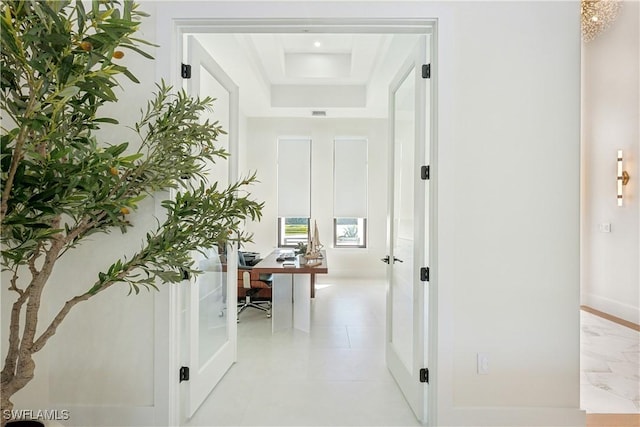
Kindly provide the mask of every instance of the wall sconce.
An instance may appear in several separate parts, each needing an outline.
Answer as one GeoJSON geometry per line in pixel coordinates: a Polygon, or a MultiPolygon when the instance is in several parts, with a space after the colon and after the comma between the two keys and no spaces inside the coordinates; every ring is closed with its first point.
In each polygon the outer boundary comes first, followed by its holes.
{"type": "Polygon", "coordinates": [[[627,185],[629,178],[629,174],[623,170],[623,154],[622,150],[618,150],[617,163],[617,196],[618,206],[623,206],[623,194],[622,192],[623,186],[627,185]]]}

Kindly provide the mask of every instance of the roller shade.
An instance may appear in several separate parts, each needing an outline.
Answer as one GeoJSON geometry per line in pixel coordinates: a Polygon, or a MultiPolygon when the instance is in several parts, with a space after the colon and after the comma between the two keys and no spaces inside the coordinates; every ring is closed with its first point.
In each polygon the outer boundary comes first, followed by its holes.
{"type": "Polygon", "coordinates": [[[310,188],[311,166],[311,140],[308,138],[279,138],[278,143],[278,161],[277,170],[278,192],[278,217],[310,217],[310,188]]]}
{"type": "Polygon", "coordinates": [[[368,175],[367,140],[363,138],[335,138],[334,143],[334,217],[355,218],[367,218],[367,187],[368,175]]]}

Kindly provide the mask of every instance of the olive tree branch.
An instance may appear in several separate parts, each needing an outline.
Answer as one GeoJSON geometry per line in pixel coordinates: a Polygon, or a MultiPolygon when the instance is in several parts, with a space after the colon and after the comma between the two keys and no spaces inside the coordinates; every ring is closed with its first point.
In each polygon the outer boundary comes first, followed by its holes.
{"type": "Polygon", "coordinates": [[[20,329],[20,318],[22,307],[29,295],[25,292],[21,292],[19,298],[13,303],[10,320],[9,346],[5,360],[5,364],[0,375],[2,383],[5,383],[11,380],[15,372],[18,358],[18,351],[20,343],[19,335],[20,329]]]}
{"type": "Polygon", "coordinates": [[[19,279],[18,272],[18,267],[14,267],[16,268],[12,270],[12,276],[10,280],[10,284],[9,289],[10,291],[14,291],[20,295],[24,294],[24,290],[18,287],[17,284],[17,280],[19,279]]]}

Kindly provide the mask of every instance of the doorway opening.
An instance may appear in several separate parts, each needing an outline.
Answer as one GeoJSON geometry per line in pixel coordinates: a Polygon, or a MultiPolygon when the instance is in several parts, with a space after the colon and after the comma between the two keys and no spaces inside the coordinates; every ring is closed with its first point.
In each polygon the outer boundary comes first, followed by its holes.
{"type": "MultiPolygon", "coordinates": [[[[387,281],[394,266],[380,263],[381,255],[389,254],[386,217],[389,203],[412,203],[395,212],[398,218],[418,221],[417,230],[423,237],[412,246],[418,255],[407,260],[413,267],[431,263],[435,257],[435,241],[424,237],[435,224],[434,205],[435,193],[417,191],[418,199],[386,197],[378,190],[394,186],[386,182],[394,167],[386,157],[393,152],[393,139],[409,138],[389,131],[390,110],[396,117],[395,123],[402,127],[403,115],[414,114],[418,119],[411,122],[412,149],[419,147],[425,162],[435,158],[435,82],[431,79],[428,93],[421,93],[423,103],[429,102],[429,110],[417,108],[415,99],[407,103],[420,89],[404,90],[403,82],[425,79],[423,66],[435,66],[435,22],[426,21],[412,27],[402,23],[382,23],[329,25],[290,25],[243,24],[236,28],[226,20],[224,29],[215,24],[192,26],[187,23],[176,22],[176,57],[187,63],[190,44],[199,44],[239,90],[237,127],[228,148],[232,155],[228,168],[237,178],[255,169],[264,188],[269,187],[275,177],[273,144],[282,136],[309,136],[317,141],[314,162],[329,162],[324,172],[318,164],[310,166],[318,186],[311,199],[311,218],[322,217],[333,222],[332,212],[318,212],[323,193],[323,174],[332,169],[331,150],[320,148],[320,140],[332,141],[340,137],[365,137],[369,143],[369,161],[383,166],[369,169],[370,196],[367,223],[367,248],[331,248],[327,257],[336,263],[336,274],[368,280],[387,281]],[[423,41],[423,59],[430,55],[429,64],[411,63],[410,57],[419,47],[419,40],[423,41]],[[421,217],[414,217],[416,207],[423,212],[421,217]],[[394,91],[389,90],[395,78],[398,83],[394,91]],[[319,109],[324,113],[322,118],[317,118],[319,109]],[[406,109],[404,104],[411,104],[413,109],[406,109]],[[391,97],[395,103],[390,107],[391,97]]],[[[419,420],[427,422],[435,411],[434,398],[429,399],[426,387],[414,373],[429,363],[432,370],[435,365],[435,348],[430,331],[435,329],[435,294],[418,285],[419,280],[408,279],[406,289],[398,288],[396,304],[386,301],[396,326],[395,331],[413,331],[408,335],[392,337],[392,345],[412,354],[405,358],[397,358],[397,364],[406,368],[406,378],[411,378],[410,390],[394,375],[419,420]],[[405,305],[421,307],[403,320],[410,328],[397,327],[402,321],[398,302],[406,295],[410,296],[405,305]]],[[[261,223],[247,225],[254,234],[256,245],[248,250],[267,255],[277,243],[276,228],[265,214],[261,223]]],[[[274,195],[261,188],[255,196],[275,204],[274,195]]],[[[177,386],[174,394],[184,400],[193,398],[195,391],[185,393],[177,386]]],[[[417,159],[413,153],[404,152],[405,161],[417,159]]],[[[185,420],[176,406],[173,419],[185,420]]],[[[174,87],[183,86],[178,75],[174,74],[174,87]]],[[[403,235],[404,241],[415,237],[411,230],[403,235]]],[[[197,391],[208,395],[216,384],[210,384],[210,390],[197,391]]],[[[394,164],[400,170],[412,164],[394,164]]],[[[188,335],[185,330],[178,330],[175,335],[188,335]]],[[[227,334],[238,334],[230,325],[227,334]]],[[[394,331],[387,317],[387,329],[394,331]]],[[[180,360],[183,355],[176,353],[173,358],[180,360]]],[[[279,216],[271,214],[274,223],[279,216]]],[[[320,237],[327,243],[333,239],[320,237]]],[[[396,157],[402,154],[396,147],[396,157]]],[[[235,283],[229,275],[228,282],[235,283]]]]}

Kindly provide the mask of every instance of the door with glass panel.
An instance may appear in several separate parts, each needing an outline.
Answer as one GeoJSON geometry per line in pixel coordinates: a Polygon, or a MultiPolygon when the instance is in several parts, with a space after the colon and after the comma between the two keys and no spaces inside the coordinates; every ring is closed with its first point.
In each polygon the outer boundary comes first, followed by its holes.
{"type": "Polygon", "coordinates": [[[430,136],[428,118],[429,80],[422,77],[422,66],[427,63],[427,36],[420,36],[413,52],[397,73],[389,88],[389,183],[387,257],[383,260],[388,263],[387,276],[388,287],[387,300],[387,329],[386,358],[388,367],[418,419],[425,423],[427,419],[427,384],[421,381],[420,370],[427,367],[425,346],[427,329],[428,285],[421,277],[421,268],[428,266],[428,232],[429,190],[428,181],[421,179],[422,166],[429,164],[430,136]]]}
{"type": "MultiPolygon", "coordinates": [[[[203,273],[190,278],[183,283],[181,298],[182,302],[182,337],[181,356],[183,365],[189,367],[189,380],[182,383],[184,417],[191,417],[235,361],[237,354],[237,327],[236,323],[237,283],[237,253],[228,245],[216,245],[213,241],[211,246],[193,252],[195,267],[203,273]]],[[[188,95],[214,98],[213,111],[208,112],[201,120],[218,121],[227,134],[219,134],[216,145],[231,153],[228,159],[218,159],[209,169],[206,177],[209,183],[217,182],[219,187],[225,187],[237,180],[236,160],[238,131],[238,87],[193,36],[187,36],[187,61],[191,68],[191,78],[185,81],[188,95]]]]}

